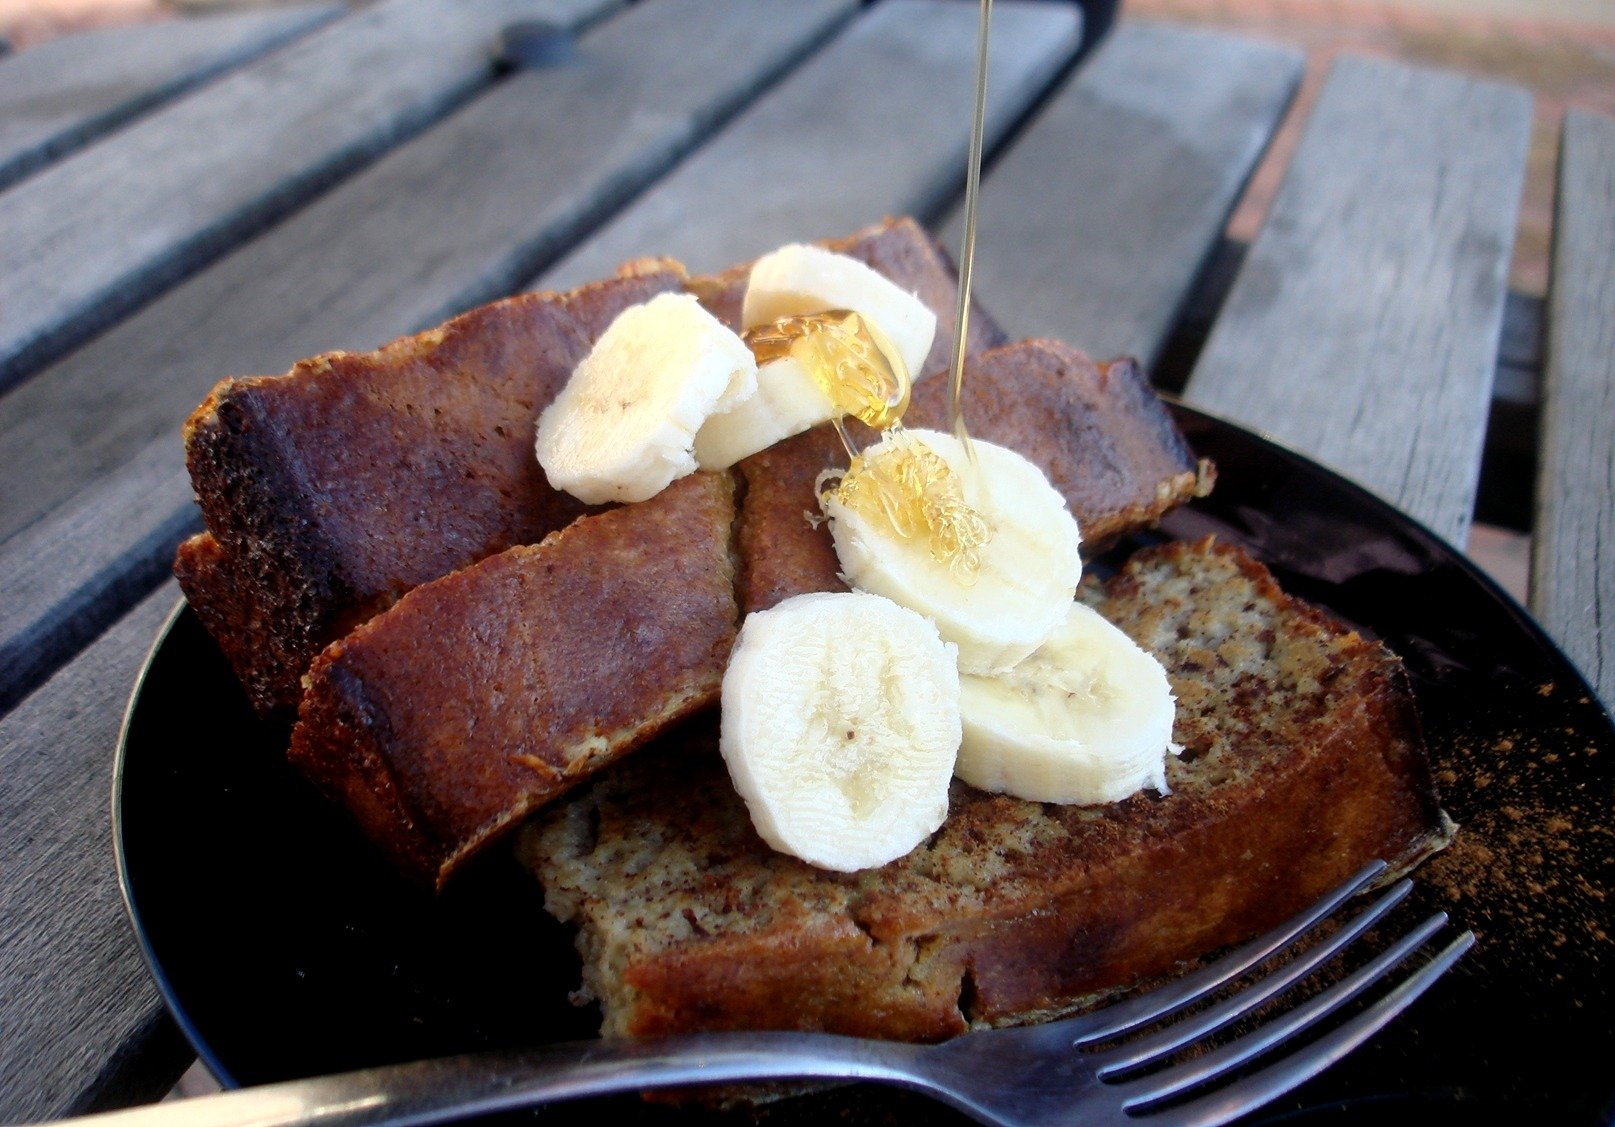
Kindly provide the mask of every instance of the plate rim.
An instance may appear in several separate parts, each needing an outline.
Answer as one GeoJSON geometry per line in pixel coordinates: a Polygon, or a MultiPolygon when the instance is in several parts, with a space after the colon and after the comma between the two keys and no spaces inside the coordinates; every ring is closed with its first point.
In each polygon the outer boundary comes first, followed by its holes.
{"type": "Polygon", "coordinates": [[[111,790],[113,852],[120,898],[143,959],[161,997],[168,1015],[175,1023],[198,1058],[225,1089],[239,1089],[244,1086],[223,1063],[196,1027],[193,1017],[180,1002],[170,977],[157,955],[136,900],[129,868],[124,831],[124,796],[129,736],[146,682],[165,644],[184,615],[192,612],[187,599],[181,594],[162,622],[142,661],[123,712],[116,743],[111,790]]]}

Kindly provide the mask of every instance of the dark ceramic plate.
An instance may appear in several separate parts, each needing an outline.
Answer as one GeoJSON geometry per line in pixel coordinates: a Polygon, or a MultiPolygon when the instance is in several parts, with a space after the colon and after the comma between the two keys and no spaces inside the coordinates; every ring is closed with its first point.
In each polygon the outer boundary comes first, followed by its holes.
{"type": "MultiPolygon", "coordinates": [[[[1242,544],[1268,564],[1286,588],[1385,640],[1407,662],[1447,808],[1462,828],[1455,846],[1419,870],[1417,909],[1444,909],[1480,943],[1416,1006],[1356,1054],[1263,1114],[1272,1121],[1336,1122],[1426,1112],[1523,1115],[1554,1122],[1605,1120],[1615,1079],[1580,1062],[1615,1045],[1610,908],[1615,730],[1584,684],[1524,611],[1449,547],[1378,500],[1301,457],[1231,425],[1178,408],[1191,444],[1220,467],[1217,491],[1166,522],[1166,536],[1216,535],[1242,544]]],[[[596,1015],[566,1003],[578,971],[568,936],[543,913],[538,889],[503,855],[487,858],[437,900],[404,884],[282,762],[288,730],[256,721],[222,658],[191,613],[181,611],[157,644],[134,696],[118,762],[117,831],[124,886],[136,928],[168,1004],[203,1059],[228,1085],[244,1085],[454,1052],[592,1035],[596,1015]]],[[[770,1116],[780,1122],[934,1117],[940,1109],[903,1094],[851,1087],[807,1101],[788,1101],[770,1116]]],[[[672,1114],[628,1099],[617,1108],[658,1119],[672,1114]]],[[[600,1112],[593,1106],[556,1110],[561,1119],[600,1112]]]]}

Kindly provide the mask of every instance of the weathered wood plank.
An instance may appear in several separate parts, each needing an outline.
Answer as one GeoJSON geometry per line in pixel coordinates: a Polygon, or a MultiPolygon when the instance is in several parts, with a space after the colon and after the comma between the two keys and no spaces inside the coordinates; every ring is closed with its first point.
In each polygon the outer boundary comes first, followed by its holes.
{"type": "MultiPolygon", "coordinates": [[[[0,722],[0,840],[6,843],[5,865],[0,865],[0,1003],[0,1121],[15,1122],[60,1115],[127,1092],[131,1098],[149,1095],[153,1075],[131,1075],[112,1062],[139,1058],[142,1046],[163,1034],[163,1007],[135,941],[118,890],[108,797],[114,753],[124,704],[160,623],[179,599],[177,587],[170,582],[151,594],[100,640],[0,722]]],[[[172,1080],[184,1066],[184,1058],[170,1054],[158,1083],[172,1080]]]]}
{"type": "Polygon", "coordinates": [[[0,546],[0,716],[105,628],[171,568],[177,543],[200,526],[177,432],[151,444],[134,459],[75,496],[45,519],[0,546]]]}
{"type": "Polygon", "coordinates": [[[612,6],[618,0],[385,0],[219,80],[201,97],[180,99],[109,138],[28,178],[0,196],[0,276],[6,277],[6,300],[0,303],[0,388],[11,383],[299,203],[341,175],[438,117],[493,78],[491,47],[503,25],[524,17],[573,23],[612,6]]]}
{"type": "MultiPolygon", "coordinates": [[[[1139,21],[1123,22],[985,177],[979,218],[975,284],[984,301],[1013,336],[1054,336],[1102,357],[1133,354],[1152,367],[1191,286],[1299,84],[1305,60],[1299,52],[1259,42],[1139,21]]],[[[941,229],[948,246],[959,246],[962,216],[956,208],[941,229]]]]}
{"type": "MultiPolygon", "coordinates": [[[[842,235],[890,213],[929,219],[962,185],[973,96],[976,8],[947,0],[888,0],[870,10],[827,50],[763,97],[718,137],[541,278],[542,286],[564,287],[607,274],[622,260],[644,254],[671,254],[699,272],[746,260],[784,242],[842,235]]],[[[999,138],[1075,51],[1079,19],[1073,7],[1006,0],[994,7],[988,140],[999,138]]]]}
{"type": "Polygon", "coordinates": [[[0,709],[63,659],[167,568],[174,546],[195,521],[180,451],[178,425],[218,378],[228,374],[282,371],[300,357],[336,348],[368,348],[502,293],[667,166],[779,70],[805,55],[854,9],[852,0],[768,0],[735,7],[730,0],[660,0],[641,4],[584,36],[572,61],[512,77],[449,120],[399,149],[250,244],[167,293],[141,312],[0,399],[0,665],[0,709]]]}
{"type": "Polygon", "coordinates": [[[35,169],[82,146],[132,118],[234,67],[261,55],[336,17],[344,8],[333,3],[313,6],[269,9],[96,30],[54,40],[12,57],[0,66],[0,189],[8,186],[35,169]]]}
{"type": "Polygon", "coordinates": [[[1264,430],[1333,465],[1461,545],[1471,518],[1530,123],[1530,98],[1518,89],[1383,61],[1348,57],[1336,63],[1285,178],[1185,390],[1190,402],[1264,430]]]}
{"type": "Polygon", "coordinates": [[[1615,709],[1615,119],[1575,110],[1567,114],[1561,151],[1548,322],[1547,354],[1530,595],[1531,608],[1592,685],[1606,708],[1615,709]]]}

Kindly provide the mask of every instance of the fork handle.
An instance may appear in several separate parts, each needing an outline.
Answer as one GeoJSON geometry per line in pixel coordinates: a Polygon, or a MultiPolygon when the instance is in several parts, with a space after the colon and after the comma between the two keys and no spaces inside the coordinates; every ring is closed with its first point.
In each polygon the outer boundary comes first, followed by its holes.
{"type": "Polygon", "coordinates": [[[366,1127],[426,1124],[596,1095],[697,1084],[788,1079],[841,1079],[915,1083],[914,1074],[904,1067],[919,1047],[826,1034],[784,1032],[692,1035],[639,1041],[569,1043],[427,1060],[282,1083],[83,1117],[70,1122],[87,1127],[286,1127],[366,1127]]]}

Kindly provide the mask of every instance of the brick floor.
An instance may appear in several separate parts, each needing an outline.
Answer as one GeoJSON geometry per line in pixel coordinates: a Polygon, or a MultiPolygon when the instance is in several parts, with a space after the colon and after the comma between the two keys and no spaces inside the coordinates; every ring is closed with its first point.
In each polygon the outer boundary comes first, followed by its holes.
{"type": "Polygon", "coordinates": [[[172,8],[160,0],[0,0],[0,37],[7,38],[15,49],[22,49],[61,35],[100,27],[166,18],[172,14],[172,8]]]}

